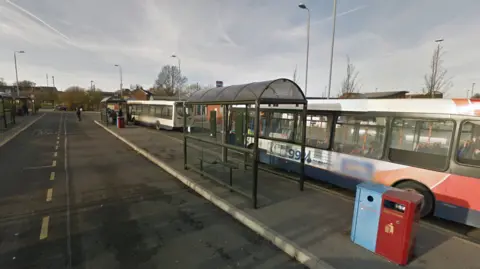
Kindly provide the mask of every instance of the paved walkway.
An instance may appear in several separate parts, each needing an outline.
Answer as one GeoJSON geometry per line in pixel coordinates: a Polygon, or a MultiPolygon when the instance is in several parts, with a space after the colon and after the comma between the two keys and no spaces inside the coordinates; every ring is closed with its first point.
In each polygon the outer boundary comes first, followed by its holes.
{"type": "MultiPolygon", "coordinates": [[[[259,209],[252,209],[250,201],[239,195],[229,191],[225,188],[192,172],[183,169],[183,151],[179,140],[159,133],[153,133],[139,127],[130,127],[123,129],[107,128],[170,167],[178,178],[186,178],[195,184],[210,191],[210,195],[221,198],[234,207],[228,209],[236,219],[239,212],[246,214],[242,222],[272,240],[283,241],[277,245],[311,268],[397,268],[397,266],[350,242],[350,230],[353,211],[353,204],[351,200],[329,192],[310,189],[300,192],[296,183],[268,173],[259,172],[259,209]]],[[[480,268],[480,246],[455,236],[450,233],[421,224],[418,232],[415,259],[405,268],[480,268]]],[[[251,192],[251,177],[240,169],[235,171],[233,181],[234,186],[247,193],[251,192]]],[[[189,161],[197,159],[199,148],[189,148],[188,155],[189,161]]]]}
{"type": "Polygon", "coordinates": [[[38,113],[33,115],[27,116],[17,116],[15,125],[14,125],[10,127],[10,125],[7,129],[1,128],[0,129],[0,147],[2,146],[10,140],[17,135],[23,130],[29,126],[42,117],[43,117],[44,113],[38,113]]]}

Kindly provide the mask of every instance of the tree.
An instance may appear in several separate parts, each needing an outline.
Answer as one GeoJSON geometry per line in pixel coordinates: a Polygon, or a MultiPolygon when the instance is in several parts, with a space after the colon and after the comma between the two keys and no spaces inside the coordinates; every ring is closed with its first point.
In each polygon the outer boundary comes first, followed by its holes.
{"type": "Polygon", "coordinates": [[[188,80],[186,76],[182,76],[181,71],[177,68],[179,67],[168,65],[163,66],[161,71],[158,75],[155,81],[154,86],[155,89],[163,89],[167,96],[171,96],[178,95],[179,91],[181,91],[188,80]]]}
{"type": "Polygon", "coordinates": [[[477,94],[475,94],[470,98],[480,99],[480,93],[475,93],[477,94]]]}
{"type": "Polygon", "coordinates": [[[197,83],[193,84],[191,84],[187,86],[183,92],[183,95],[188,98],[189,97],[194,93],[197,91],[204,89],[206,89],[206,87],[203,87],[197,83]]]}
{"type": "Polygon", "coordinates": [[[1,79],[0,77],[0,87],[3,86],[7,86],[7,84],[2,77],[1,79]]]}
{"type": "Polygon", "coordinates": [[[445,93],[452,85],[450,79],[446,77],[447,73],[447,69],[443,68],[442,63],[443,65],[442,55],[443,57],[443,47],[439,44],[436,49],[435,49],[430,62],[430,69],[429,73],[425,74],[424,78],[425,86],[423,91],[433,97],[435,92],[445,93]]]}
{"type": "MultiPolygon", "coordinates": [[[[32,88],[36,86],[36,83],[32,82],[33,81],[24,80],[23,81],[19,81],[18,83],[19,88],[32,88]]],[[[15,86],[18,84],[16,83],[16,82],[12,84],[15,86]]]]}
{"type": "Polygon", "coordinates": [[[61,94],[61,100],[66,107],[71,110],[79,106],[82,106],[89,103],[89,98],[87,93],[84,88],[82,88],[78,86],[72,86],[68,88],[67,88],[63,94],[61,94]]]}
{"type": "Polygon", "coordinates": [[[132,85],[134,84],[130,85],[130,91],[140,90],[144,90],[143,86],[142,86],[138,84],[132,85]]]}
{"type": "Polygon", "coordinates": [[[96,110],[99,108],[100,102],[103,98],[103,92],[99,89],[95,89],[97,90],[90,90],[86,91],[87,99],[87,103],[84,104],[84,108],[88,110],[96,110]]]}
{"type": "Polygon", "coordinates": [[[359,73],[356,69],[354,65],[350,62],[350,58],[347,54],[347,66],[346,75],[342,83],[341,95],[346,95],[360,91],[359,90],[359,88],[357,84],[358,83],[357,78],[359,73]]]}

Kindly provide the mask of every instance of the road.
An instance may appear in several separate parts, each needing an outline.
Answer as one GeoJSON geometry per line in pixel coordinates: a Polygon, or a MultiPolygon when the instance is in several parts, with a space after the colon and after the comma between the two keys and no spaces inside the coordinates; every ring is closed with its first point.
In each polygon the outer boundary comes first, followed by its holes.
{"type": "Polygon", "coordinates": [[[134,152],[90,121],[77,122],[74,113],[48,113],[45,116],[0,149],[0,268],[192,268],[305,268],[237,222],[154,165],[134,152]]]}

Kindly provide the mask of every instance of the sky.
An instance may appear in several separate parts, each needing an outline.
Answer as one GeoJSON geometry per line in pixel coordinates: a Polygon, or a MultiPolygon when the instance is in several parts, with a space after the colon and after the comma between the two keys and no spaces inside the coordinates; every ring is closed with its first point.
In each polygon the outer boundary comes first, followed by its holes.
{"type": "MultiPolygon", "coordinates": [[[[10,84],[15,81],[13,51],[24,50],[24,54],[17,54],[19,80],[31,80],[40,85],[50,85],[54,75],[56,87],[62,90],[72,86],[90,87],[91,79],[98,88],[108,91],[118,90],[120,82],[118,64],[122,67],[123,85],[139,84],[149,88],[164,65],[177,65],[180,58],[182,72],[190,82],[206,86],[214,85],[216,80],[223,80],[225,86],[285,77],[292,79],[296,68],[297,82],[304,90],[307,34],[307,11],[298,7],[299,2],[292,0],[17,0],[0,0],[0,77],[10,84]],[[172,53],[179,57],[171,58],[172,53]]],[[[438,39],[444,39],[442,62],[452,84],[446,95],[450,97],[465,97],[472,84],[480,81],[480,15],[480,1],[476,0],[338,0],[331,94],[337,96],[346,73],[347,55],[356,68],[361,92],[404,90],[419,93],[424,86],[424,75],[429,72],[429,63],[438,39]]],[[[332,16],[333,0],[304,0],[304,4],[310,9],[311,18],[309,66],[307,96],[325,96],[328,83],[333,20],[332,16]]]]}

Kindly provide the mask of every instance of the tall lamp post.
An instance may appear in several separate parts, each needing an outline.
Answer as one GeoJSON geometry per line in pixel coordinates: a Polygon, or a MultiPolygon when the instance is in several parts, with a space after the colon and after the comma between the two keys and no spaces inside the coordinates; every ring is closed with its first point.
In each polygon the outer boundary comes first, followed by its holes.
{"type": "MultiPolygon", "coordinates": [[[[432,89],[431,90],[431,97],[433,100],[435,92],[435,88],[437,81],[436,82],[437,76],[436,78],[438,66],[435,66],[435,67],[433,71],[431,85],[432,89]]],[[[443,39],[438,39],[434,41],[437,43],[436,57],[437,65],[439,60],[440,54],[439,56],[440,50],[440,44],[445,40],[443,39]]]]}
{"type": "Polygon", "coordinates": [[[309,51],[310,33],[310,11],[308,7],[305,4],[301,3],[298,6],[299,8],[307,10],[308,17],[307,20],[307,41],[306,56],[305,83],[305,98],[307,95],[308,77],[309,58],[309,51]]]}
{"type": "MultiPolygon", "coordinates": [[[[171,55],[172,58],[176,58],[178,61],[179,76],[181,76],[181,60],[175,53],[171,55]]],[[[172,88],[174,85],[174,75],[172,71],[172,88]]],[[[178,98],[180,101],[180,88],[178,91],[178,98]]]]}
{"type": "Polygon", "coordinates": [[[25,53],[25,51],[21,50],[23,51],[14,51],[14,62],[15,66],[16,82],[17,95],[19,98],[20,94],[19,85],[18,76],[18,72],[16,56],[17,53],[25,53]]]}
{"type": "Polygon", "coordinates": [[[92,92],[93,90],[93,85],[94,81],[92,79],[91,81],[90,84],[91,82],[90,89],[92,92]]]}
{"type": "Polygon", "coordinates": [[[472,83],[471,93],[471,97],[475,96],[474,95],[474,90],[476,83],[474,83],[476,82],[472,83]]]}
{"type": "Polygon", "coordinates": [[[333,59],[334,49],[335,32],[336,26],[337,5],[337,0],[333,0],[333,24],[332,35],[331,48],[330,63],[329,80],[327,96],[327,99],[330,99],[331,86],[332,76],[333,59]]]}
{"type": "Polygon", "coordinates": [[[121,96],[123,99],[123,78],[122,69],[121,65],[117,64],[114,65],[119,68],[120,80],[120,86],[121,96]]]}

